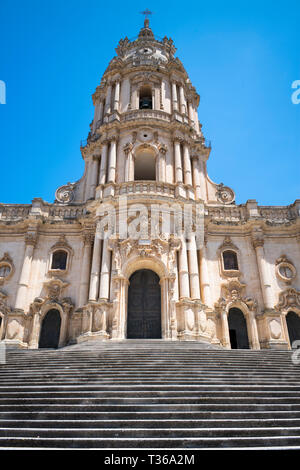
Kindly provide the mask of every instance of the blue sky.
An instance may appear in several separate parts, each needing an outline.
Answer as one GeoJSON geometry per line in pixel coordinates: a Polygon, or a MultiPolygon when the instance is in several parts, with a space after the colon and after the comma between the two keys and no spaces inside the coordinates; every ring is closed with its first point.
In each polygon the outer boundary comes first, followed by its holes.
{"type": "Polygon", "coordinates": [[[143,23],[143,17],[138,13],[147,7],[155,12],[150,23],[155,35],[162,37],[166,35],[174,40],[177,52],[201,98],[199,112],[205,136],[212,141],[213,147],[207,170],[213,182],[222,182],[235,190],[238,203],[244,203],[248,199],[256,199],[260,205],[287,205],[300,198],[300,105],[293,104],[291,100],[293,82],[300,79],[300,2],[295,0],[214,1],[166,2],[153,1],[145,4],[138,2],[115,2],[64,0],[1,0],[0,9],[1,24],[0,37],[0,79],[7,84],[7,104],[0,106],[1,170],[0,202],[9,203],[29,203],[35,197],[40,197],[49,202],[53,201],[56,187],[77,180],[82,176],[84,166],[80,151],[80,140],[86,138],[93,115],[92,95],[115,51],[119,38],[136,36],[143,23]]]}

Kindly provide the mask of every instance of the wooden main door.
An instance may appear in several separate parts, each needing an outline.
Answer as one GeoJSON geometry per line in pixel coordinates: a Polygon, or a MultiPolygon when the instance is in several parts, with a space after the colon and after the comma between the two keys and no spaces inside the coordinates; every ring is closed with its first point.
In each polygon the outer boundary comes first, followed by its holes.
{"type": "Polygon", "coordinates": [[[136,338],[151,339],[161,339],[161,291],[159,281],[159,277],[153,271],[144,269],[137,271],[131,276],[128,295],[128,306],[127,329],[127,338],[132,339],[136,338]]]}

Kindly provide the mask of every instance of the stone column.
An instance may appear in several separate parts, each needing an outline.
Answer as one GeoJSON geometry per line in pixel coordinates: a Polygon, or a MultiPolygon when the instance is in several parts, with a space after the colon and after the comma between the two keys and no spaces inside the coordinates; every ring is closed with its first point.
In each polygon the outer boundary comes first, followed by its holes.
{"type": "Polygon", "coordinates": [[[103,240],[102,258],[101,273],[100,288],[99,299],[103,301],[107,301],[109,298],[110,275],[111,267],[111,252],[109,249],[108,244],[108,240],[107,238],[103,240]]]}
{"type": "Polygon", "coordinates": [[[115,85],[115,89],[114,104],[114,109],[115,111],[119,111],[119,107],[120,93],[120,81],[117,81],[115,85]]]}
{"type": "Polygon", "coordinates": [[[172,149],[168,148],[166,155],[166,182],[172,184],[174,183],[174,161],[172,149]]]}
{"type": "Polygon", "coordinates": [[[162,338],[165,339],[170,339],[171,335],[170,334],[169,303],[169,278],[167,277],[162,277],[160,281],[161,290],[162,306],[162,310],[161,314],[162,320],[162,338]]]}
{"type": "Polygon", "coordinates": [[[210,286],[210,281],[208,268],[207,263],[207,258],[206,245],[204,244],[201,251],[200,272],[201,285],[202,289],[202,300],[204,304],[211,307],[212,305],[211,293],[210,286]]]}
{"type": "Polygon", "coordinates": [[[180,86],[179,90],[180,94],[180,110],[181,114],[186,114],[186,102],[184,93],[184,89],[183,86],[180,86]]]}
{"type": "Polygon", "coordinates": [[[111,113],[111,107],[112,89],[112,85],[109,85],[107,89],[106,99],[105,104],[105,113],[106,115],[111,113]]]}
{"type": "Polygon", "coordinates": [[[25,250],[23,264],[21,273],[16,297],[15,308],[23,310],[26,308],[27,294],[29,285],[33,256],[35,245],[36,245],[37,237],[36,233],[27,233],[25,236],[25,250]]]}
{"type": "Polygon", "coordinates": [[[188,144],[186,143],[184,143],[183,147],[184,167],[184,181],[186,185],[192,185],[191,163],[189,148],[188,144]]]}
{"type": "Polygon", "coordinates": [[[98,181],[99,156],[95,155],[92,158],[90,165],[91,165],[90,172],[89,184],[88,193],[89,196],[88,199],[92,199],[96,196],[95,195],[96,188],[98,181]]]}
{"type": "Polygon", "coordinates": [[[99,117],[99,109],[100,103],[98,102],[97,101],[94,114],[94,117],[92,129],[93,134],[95,131],[97,122],[99,118],[98,115],[99,117]]]}
{"type": "Polygon", "coordinates": [[[101,154],[101,160],[99,176],[99,185],[104,185],[106,182],[106,177],[107,161],[108,147],[108,143],[104,141],[101,154]]]}
{"type": "Polygon", "coordinates": [[[110,143],[110,147],[109,164],[108,179],[108,183],[113,182],[111,183],[115,183],[116,173],[116,149],[117,145],[116,138],[113,138],[110,143]]]}
{"type": "Polygon", "coordinates": [[[199,168],[199,180],[200,190],[201,200],[202,198],[205,202],[207,199],[206,179],[205,162],[204,156],[201,156],[201,159],[199,159],[199,164],[198,162],[199,168]]]}
{"type": "Polygon", "coordinates": [[[99,119],[101,125],[103,121],[104,103],[103,100],[101,100],[99,106],[99,119]]]}
{"type": "Polygon", "coordinates": [[[125,170],[124,181],[127,182],[134,180],[132,168],[133,166],[133,159],[132,150],[133,146],[130,144],[129,144],[124,147],[125,159],[125,170]]]}
{"type": "Polygon", "coordinates": [[[199,199],[201,199],[201,188],[200,179],[199,164],[199,160],[198,156],[192,156],[192,160],[193,178],[193,185],[195,189],[195,196],[196,200],[199,199]]]}
{"type": "Polygon", "coordinates": [[[225,309],[224,308],[221,312],[221,316],[222,336],[222,343],[225,348],[230,349],[231,349],[230,336],[229,332],[228,319],[227,313],[225,309]]]}
{"type": "Polygon", "coordinates": [[[195,236],[196,235],[192,233],[189,245],[188,255],[189,265],[190,290],[192,300],[200,300],[201,298],[200,292],[199,273],[198,267],[197,250],[195,236]]]}
{"type": "Polygon", "coordinates": [[[164,109],[163,96],[163,91],[164,83],[162,79],[161,78],[160,85],[159,93],[160,105],[160,109],[162,110],[164,109]]]}
{"type": "Polygon", "coordinates": [[[159,164],[158,181],[165,182],[166,182],[166,153],[167,149],[165,147],[161,147],[159,153],[159,164]]]}
{"type": "Polygon", "coordinates": [[[175,166],[176,183],[182,183],[183,181],[182,173],[182,169],[181,152],[180,141],[176,140],[174,142],[175,166]]]}
{"type": "Polygon", "coordinates": [[[152,90],[152,108],[153,110],[157,109],[156,102],[156,89],[155,85],[153,85],[152,90]]]}
{"type": "Polygon", "coordinates": [[[40,323],[41,319],[40,312],[37,308],[33,307],[32,315],[33,315],[32,321],[31,332],[29,342],[29,349],[38,349],[39,344],[40,328],[40,323]]]}
{"type": "Polygon", "coordinates": [[[182,242],[181,248],[179,252],[179,283],[180,299],[186,298],[190,298],[190,291],[189,278],[188,263],[186,243],[185,235],[181,235],[181,244],[182,242]]]}
{"type": "Polygon", "coordinates": [[[177,91],[177,87],[175,82],[172,82],[172,103],[173,111],[178,111],[178,102],[177,91]]]}
{"type": "Polygon", "coordinates": [[[99,228],[99,221],[97,224],[94,240],[94,243],[92,263],[91,274],[90,278],[89,301],[98,301],[99,284],[100,268],[101,246],[101,239],[98,232],[99,228]]]}
{"type": "Polygon", "coordinates": [[[95,236],[91,233],[85,233],[83,239],[84,243],[82,260],[82,264],[80,278],[79,302],[79,306],[81,307],[87,304],[89,295],[89,281],[91,265],[91,260],[92,244],[95,236]]]}
{"type": "Polygon", "coordinates": [[[188,104],[188,112],[189,118],[191,122],[191,125],[194,126],[194,110],[192,102],[190,101],[188,104]]]}
{"type": "Polygon", "coordinates": [[[258,350],[260,349],[260,345],[258,333],[257,324],[255,316],[255,312],[251,311],[249,311],[249,323],[251,335],[252,348],[258,350]]]}
{"type": "Polygon", "coordinates": [[[264,251],[264,241],[261,237],[259,238],[253,238],[252,242],[255,249],[257,261],[259,272],[261,286],[265,307],[267,309],[274,309],[274,301],[273,297],[271,284],[269,270],[265,260],[264,251]]]}

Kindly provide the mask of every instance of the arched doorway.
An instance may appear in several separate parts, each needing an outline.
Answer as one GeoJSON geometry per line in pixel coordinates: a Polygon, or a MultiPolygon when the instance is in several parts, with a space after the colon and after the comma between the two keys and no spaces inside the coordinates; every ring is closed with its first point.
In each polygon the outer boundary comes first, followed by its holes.
{"type": "Polygon", "coordinates": [[[132,339],[142,338],[145,339],[161,339],[161,291],[159,283],[159,276],[151,270],[143,269],[135,272],[130,278],[130,282],[128,294],[128,305],[127,328],[127,338],[132,339]]]}
{"type": "Polygon", "coordinates": [[[52,309],[47,312],[43,319],[42,323],[40,336],[39,343],[39,348],[58,348],[60,333],[61,321],[61,317],[59,311],[55,309],[52,309]]]}
{"type": "Polygon", "coordinates": [[[228,322],[230,336],[231,348],[234,349],[249,349],[249,342],[248,337],[247,326],[245,318],[243,313],[240,309],[236,308],[229,309],[228,322]]]}
{"type": "Polygon", "coordinates": [[[289,336],[291,347],[292,347],[293,342],[297,340],[300,340],[300,319],[298,315],[294,312],[290,311],[286,316],[286,320],[289,336]]]}

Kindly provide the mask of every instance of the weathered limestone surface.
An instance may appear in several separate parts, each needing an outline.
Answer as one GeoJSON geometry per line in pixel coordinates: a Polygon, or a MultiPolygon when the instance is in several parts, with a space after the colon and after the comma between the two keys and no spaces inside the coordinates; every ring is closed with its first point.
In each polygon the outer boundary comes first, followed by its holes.
{"type": "Polygon", "coordinates": [[[254,348],[291,348],[285,315],[292,311],[300,316],[300,199],[286,207],[260,207],[254,199],[236,206],[234,191],[229,187],[212,182],[208,176],[206,166],[211,150],[202,133],[197,114],[199,97],[179,59],[174,57],[176,50],[171,39],[156,40],[146,20],[138,38],[131,42],[126,38],[121,41],[93,96],[95,113],[88,139],[80,145],[85,167],[84,175],[79,181],[58,187],[53,205],[37,198],[29,205],[0,204],[0,340],[24,348],[37,348],[44,318],[51,309],[59,310],[61,320],[58,346],[89,340],[116,340],[126,338],[130,276],[139,269],[150,269],[160,277],[162,338],[170,340],[204,341],[231,348],[228,318],[231,308],[239,309],[246,320],[249,347],[254,348]],[[223,254],[226,250],[235,254],[237,265],[234,270],[225,267],[223,254]],[[53,261],[58,251],[67,253],[67,262],[63,268],[55,268],[53,261]],[[178,217],[178,213],[184,214],[188,207],[192,208],[188,219],[194,235],[178,217]],[[104,240],[100,233],[105,219],[111,234],[104,240]],[[139,179],[135,176],[140,163],[144,174],[139,179]],[[134,228],[139,232],[137,239],[132,232],[134,228]],[[145,95],[149,104],[143,108],[145,95]]]}

